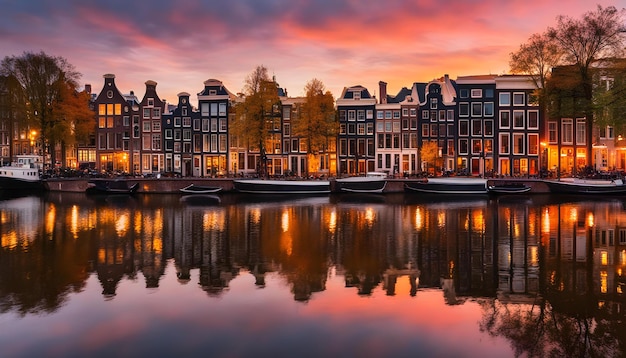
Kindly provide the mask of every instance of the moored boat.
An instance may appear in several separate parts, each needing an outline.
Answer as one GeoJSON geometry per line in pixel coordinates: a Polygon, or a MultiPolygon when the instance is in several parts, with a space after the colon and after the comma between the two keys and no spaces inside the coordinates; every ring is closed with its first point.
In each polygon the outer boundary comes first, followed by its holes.
{"type": "Polygon", "coordinates": [[[562,178],[558,180],[545,180],[543,181],[548,187],[551,193],[570,194],[591,194],[596,195],[619,194],[626,194],[626,186],[621,179],[611,180],[592,180],[572,178],[562,178]]]}
{"type": "Polygon", "coordinates": [[[500,194],[518,194],[530,192],[531,188],[523,183],[493,183],[495,184],[488,185],[488,189],[489,193],[500,194]]]}
{"type": "Polygon", "coordinates": [[[24,155],[16,157],[17,161],[8,166],[4,166],[0,167],[0,190],[39,190],[43,189],[43,182],[40,173],[41,164],[40,157],[35,155],[24,155]]]}
{"type": "Polygon", "coordinates": [[[465,178],[451,177],[449,178],[428,178],[427,180],[417,181],[412,181],[405,183],[405,191],[439,194],[461,194],[465,195],[470,194],[488,194],[487,180],[480,178],[465,178]]]}
{"type": "Polygon", "coordinates": [[[86,191],[87,194],[103,194],[107,195],[118,194],[132,194],[136,193],[139,187],[139,183],[135,183],[129,186],[127,180],[91,180],[88,184],[86,191]]]}
{"type": "Polygon", "coordinates": [[[189,185],[183,188],[179,189],[180,192],[186,194],[203,194],[216,193],[222,191],[221,187],[208,186],[196,185],[192,183],[192,184],[189,185]]]}
{"type": "Polygon", "coordinates": [[[326,180],[274,180],[252,179],[238,179],[233,181],[234,189],[242,193],[261,194],[317,194],[330,193],[330,182],[326,180]]]}
{"type": "Polygon", "coordinates": [[[382,193],[387,184],[386,173],[370,172],[363,176],[359,176],[336,179],[337,186],[340,191],[358,193],[382,193]]]}

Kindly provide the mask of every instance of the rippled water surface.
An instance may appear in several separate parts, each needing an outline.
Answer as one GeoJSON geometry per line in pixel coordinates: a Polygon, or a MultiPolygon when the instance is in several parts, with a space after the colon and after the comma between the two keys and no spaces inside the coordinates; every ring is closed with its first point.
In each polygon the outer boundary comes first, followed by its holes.
{"type": "Polygon", "coordinates": [[[410,194],[298,197],[138,195],[105,197],[49,193],[43,197],[17,197],[0,199],[0,346],[4,357],[58,356],[203,356],[220,357],[301,356],[386,356],[489,357],[526,356],[622,356],[626,338],[623,333],[624,269],[626,262],[626,212],[621,199],[533,196],[450,198],[410,194]]]}

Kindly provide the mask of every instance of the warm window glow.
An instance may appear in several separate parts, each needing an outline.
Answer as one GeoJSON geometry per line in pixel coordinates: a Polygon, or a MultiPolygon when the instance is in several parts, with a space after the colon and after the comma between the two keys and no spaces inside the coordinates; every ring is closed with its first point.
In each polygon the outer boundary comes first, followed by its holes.
{"type": "Polygon", "coordinates": [[[587,223],[588,227],[593,227],[594,225],[594,217],[593,213],[589,212],[587,218],[587,223]]]}
{"type": "Polygon", "coordinates": [[[608,291],[608,275],[606,271],[601,271],[600,274],[600,283],[601,293],[607,293],[608,291]]]}
{"type": "Polygon", "coordinates": [[[601,265],[605,266],[608,265],[608,252],[603,250],[603,251],[600,252],[600,257],[601,265]]]}

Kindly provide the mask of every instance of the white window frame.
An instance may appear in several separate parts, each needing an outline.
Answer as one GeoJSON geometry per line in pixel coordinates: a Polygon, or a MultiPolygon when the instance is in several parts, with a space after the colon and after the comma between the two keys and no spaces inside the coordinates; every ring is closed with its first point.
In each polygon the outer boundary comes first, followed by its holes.
{"type": "Polygon", "coordinates": [[[483,94],[483,93],[482,89],[471,89],[471,98],[482,98],[483,94]]]}
{"type": "Polygon", "coordinates": [[[499,95],[499,106],[510,106],[511,104],[511,93],[509,92],[500,92],[499,95]]]}

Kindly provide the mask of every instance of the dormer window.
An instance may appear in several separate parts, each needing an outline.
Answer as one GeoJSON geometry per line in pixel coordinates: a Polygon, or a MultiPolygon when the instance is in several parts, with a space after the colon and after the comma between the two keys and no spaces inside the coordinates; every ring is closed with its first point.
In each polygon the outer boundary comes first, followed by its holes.
{"type": "Polygon", "coordinates": [[[215,90],[209,90],[209,95],[213,96],[217,94],[217,91],[215,90]]]}
{"type": "Polygon", "coordinates": [[[361,98],[361,92],[355,92],[357,91],[353,92],[353,99],[356,100],[360,100],[361,98]]]}

